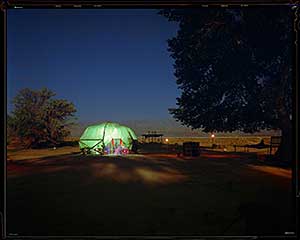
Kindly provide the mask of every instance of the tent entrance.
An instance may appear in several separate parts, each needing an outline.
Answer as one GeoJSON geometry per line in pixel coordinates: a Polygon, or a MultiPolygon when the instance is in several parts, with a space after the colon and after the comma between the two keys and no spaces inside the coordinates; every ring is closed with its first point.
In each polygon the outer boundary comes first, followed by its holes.
{"type": "Polygon", "coordinates": [[[113,154],[120,155],[127,151],[123,151],[127,149],[122,141],[122,139],[113,139],[105,146],[105,149],[104,153],[107,154],[113,154]]]}

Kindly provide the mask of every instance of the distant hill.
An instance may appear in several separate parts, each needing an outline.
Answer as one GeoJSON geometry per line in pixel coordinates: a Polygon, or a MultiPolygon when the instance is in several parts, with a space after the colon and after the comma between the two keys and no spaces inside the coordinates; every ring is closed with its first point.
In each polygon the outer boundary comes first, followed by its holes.
{"type": "MultiPolygon", "coordinates": [[[[205,133],[198,129],[196,130],[191,130],[190,128],[183,126],[178,122],[171,118],[169,119],[145,120],[135,120],[115,121],[121,124],[125,125],[133,129],[137,135],[137,136],[141,136],[143,133],[147,133],[149,131],[155,131],[163,134],[168,137],[207,137],[211,134],[205,133]]],[[[98,120],[100,121],[86,122],[79,122],[77,126],[74,126],[71,130],[71,136],[76,137],[80,137],[85,129],[90,125],[95,125],[93,124],[102,123],[108,120],[98,120]]],[[[233,136],[240,135],[247,136],[254,135],[259,136],[276,135],[280,135],[280,131],[263,131],[252,134],[243,133],[239,131],[236,131],[231,133],[215,133],[219,136],[233,136]]]]}

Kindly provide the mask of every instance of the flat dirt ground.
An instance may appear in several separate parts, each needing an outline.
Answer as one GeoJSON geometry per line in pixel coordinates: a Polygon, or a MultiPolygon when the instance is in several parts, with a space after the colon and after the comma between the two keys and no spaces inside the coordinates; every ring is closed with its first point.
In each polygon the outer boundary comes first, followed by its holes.
{"type": "Polygon", "coordinates": [[[178,157],[173,152],[135,154],[124,156],[82,156],[76,147],[65,147],[60,149],[36,150],[8,150],[7,177],[7,236],[56,236],[67,235],[74,236],[83,235],[88,236],[135,235],[207,235],[284,235],[284,232],[294,231],[292,221],[291,172],[289,168],[273,166],[262,161],[254,153],[238,153],[202,151],[201,156],[196,158],[178,157]]]}

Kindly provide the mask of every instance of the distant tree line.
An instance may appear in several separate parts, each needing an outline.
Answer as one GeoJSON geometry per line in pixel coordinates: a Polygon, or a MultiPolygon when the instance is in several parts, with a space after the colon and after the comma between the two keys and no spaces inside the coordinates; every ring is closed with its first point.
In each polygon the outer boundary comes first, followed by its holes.
{"type": "Polygon", "coordinates": [[[7,134],[8,140],[15,139],[27,148],[32,148],[42,146],[54,146],[64,140],[64,138],[70,134],[70,128],[75,122],[74,114],[76,111],[74,104],[64,99],[56,99],[52,98],[57,94],[46,88],[42,88],[41,90],[32,90],[28,88],[20,90],[13,100],[13,110],[7,117],[7,134]]]}

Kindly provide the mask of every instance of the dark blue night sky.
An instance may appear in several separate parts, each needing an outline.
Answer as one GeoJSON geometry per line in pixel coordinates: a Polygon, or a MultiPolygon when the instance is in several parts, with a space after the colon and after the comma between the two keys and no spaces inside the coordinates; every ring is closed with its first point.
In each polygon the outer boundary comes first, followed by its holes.
{"type": "MultiPolygon", "coordinates": [[[[167,50],[167,39],[176,35],[177,25],[169,22],[163,17],[157,14],[157,10],[49,10],[17,10],[8,11],[7,27],[8,35],[8,72],[7,85],[8,103],[15,96],[20,89],[27,87],[34,89],[46,87],[57,93],[57,97],[67,99],[73,102],[78,110],[77,115],[80,121],[96,121],[100,119],[123,120],[159,119],[170,118],[167,108],[175,106],[176,98],[179,94],[173,73],[173,62],[167,50]]],[[[11,110],[12,104],[8,104],[8,110],[11,110]]]]}

